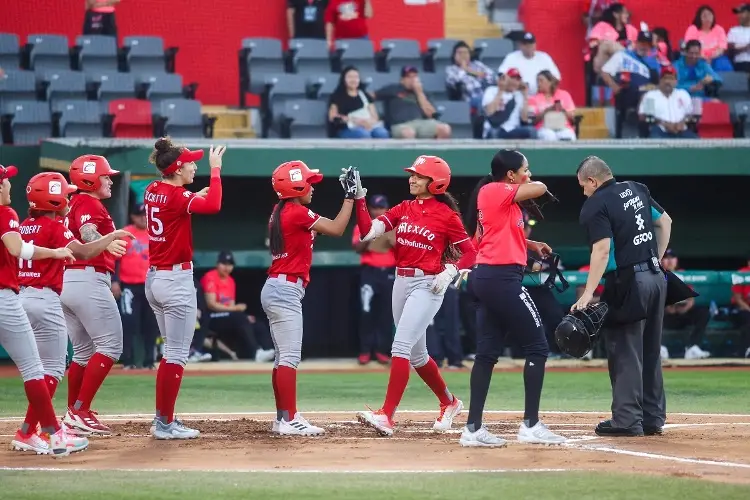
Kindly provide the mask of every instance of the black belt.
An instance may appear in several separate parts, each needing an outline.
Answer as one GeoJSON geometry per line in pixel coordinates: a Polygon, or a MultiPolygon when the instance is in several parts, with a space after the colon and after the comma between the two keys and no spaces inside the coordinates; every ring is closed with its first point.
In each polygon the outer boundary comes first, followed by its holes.
{"type": "Polygon", "coordinates": [[[650,268],[649,262],[642,262],[633,265],[633,269],[635,272],[639,272],[652,271],[651,266],[650,268]]]}

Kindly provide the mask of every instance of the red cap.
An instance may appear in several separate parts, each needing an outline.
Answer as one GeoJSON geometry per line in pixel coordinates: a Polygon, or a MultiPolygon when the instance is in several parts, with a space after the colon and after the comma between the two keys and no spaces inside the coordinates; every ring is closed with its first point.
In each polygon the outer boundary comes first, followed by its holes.
{"type": "Polygon", "coordinates": [[[519,70],[515,68],[510,68],[512,69],[507,70],[506,74],[508,77],[521,79],[521,75],[519,70]]]}
{"type": "Polygon", "coordinates": [[[670,65],[666,65],[668,66],[663,66],[660,71],[660,76],[671,75],[675,75],[675,77],[677,73],[674,67],[670,65]]]}
{"type": "Polygon", "coordinates": [[[0,181],[14,177],[18,173],[18,169],[14,166],[10,166],[6,167],[0,165],[0,181]]]}
{"type": "Polygon", "coordinates": [[[182,167],[185,163],[194,162],[203,158],[204,152],[203,150],[198,150],[192,151],[186,148],[182,148],[182,152],[179,156],[169,167],[162,171],[162,175],[170,175],[174,173],[182,167]]]}

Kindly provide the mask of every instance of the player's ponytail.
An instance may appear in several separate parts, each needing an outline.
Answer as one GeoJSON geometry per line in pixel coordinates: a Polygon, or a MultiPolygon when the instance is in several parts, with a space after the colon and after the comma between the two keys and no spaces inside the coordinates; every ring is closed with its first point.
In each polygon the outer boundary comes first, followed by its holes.
{"type": "Polygon", "coordinates": [[[281,255],[284,251],[285,246],[284,244],[284,240],[280,217],[281,217],[281,213],[288,200],[282,199],[276,206],[271,216],[269,235],[269,247],[271,255],[281,255]]]}
{"type": "MultiPolygon", "coordinates": [[[[435,200],[448,206],[453,211],[457,213],[460,219],[461,215],[457,200],[448,191],[443,194],[435,195],[435,200]]],[[[461,254],[453,245],[447,245],[441,257],[442,262],[455,262],[460,258],[461,254]]]]}
{"type": "Polygon", "coordinates": [[[480,179],[480,180],[475,187],[470,197],[466,215],[464,221],[467,232],[470,238],[474,237],[477,230],[478,220],[478,200],[479,192],[483,186],[484,186],[495,180],[492,175],[488,175],[480,179]]]}

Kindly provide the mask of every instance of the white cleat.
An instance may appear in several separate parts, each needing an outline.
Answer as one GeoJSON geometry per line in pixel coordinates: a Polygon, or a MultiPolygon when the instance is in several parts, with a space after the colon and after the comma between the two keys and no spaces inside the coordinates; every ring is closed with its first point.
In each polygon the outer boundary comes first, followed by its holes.
{"type": "Polygon", "coordinates": [[[265,349],[257,349],[255,356],[255,362],[259,363],[264,362],[269,362],[274,361],[275,357],[275,350],[273,349],[263,350],[265,349]]]}
{"type": "Polygon", "coordinates": [[[393,435],[394,431],[394,423],[389,417],[380,411],[373,412],[375,411],[368,410],[368,411],[357,412],[357,418],[359,422],[376,430],[379,435],[389,437],[393,435]]]}
{"type": "Polygon", "coordinates": [[[566,443],[567,439],[550,431],[548,427],[539,420],[537,424],[530,428],[524,423],[521,424],[518,434],[518,441],[523,443],[544,444],[553,445],[566,443]]]}
{"type": "Polygon", "coordinates": [[[272,424],[272,428],[271,432],[275,434],[279,434],[280,420],[276,419],[275,418],[272,424]]]}
{"type": "Polygon", "coordinates": [[[299,412],[295,414],[293,421],[288,422],[284,420],[279,421],[278,430],[278,434],[285,436],[319,436],[325,433],[324,429],[311,425],[299,412]]]}
{"type": "Polygon", "coordinates": [[[14,439],[11,442],[11,449],[15,451],[21,451],[25,452],[29,451],[41,455],[46,455],[51,453],[49,443],[42,438],[39,434],[35,433],[24,435],[20,430],[15,433],[14,439]]]}
{"type": "Polygon", "coordinates": [[[49,448],[54,458],[60,458],[68,456],[71,453],[75,451],[82,451],[88,447],[88,439],[84,437],[74,437],[67,435],[64,428],[62,427],[57,432],[49,436],[49,448]]]}
{"type": "Polygon", "coordinates": [[[200,434],[198,430],[189,428],[176,419],[169,424],[165,424],[157,419],[152,435],[156,440],[170,440],[174,439],[181,440],[193,439],[197,438],[200,434]]]}
{"type": "Polygon", "coordinates": [[[449,405],[445,406],[441,405],[440,410],[441,411],[440,415],[436,420],[433,426],[433,430],[440,432],[444,432],[451,429],[454,418],[460,414],[464,407],[462,401],[454,396],[453,397],[453,402],[449,405]]]}
{"type": "Polygon", "coordinates": [[[662,361],[670,360],[669,359],[669,352],[666,346],[662,345],[660,348],[660,357],[662,361]]]}
{"type": "Polygon", "coordinates": [[[685,360],[705,359],[710,357],[710,352],[702,350],[698,345],[694,345],[686,349],[684,356],[685,360]]]}
{"type": "Polygon", "coordinates": [[[464,427],[459,443],[463,447],[483,447],[498,448],[507,446],[507,441],[489,432],[483,425],[480,429],[474,432],[469,431],[468,427],[464,427]]]}

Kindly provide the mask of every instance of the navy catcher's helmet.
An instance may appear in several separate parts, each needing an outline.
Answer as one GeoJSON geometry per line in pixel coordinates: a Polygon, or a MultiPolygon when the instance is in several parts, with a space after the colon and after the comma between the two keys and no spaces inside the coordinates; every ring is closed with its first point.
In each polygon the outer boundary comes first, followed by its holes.
{"type": "Polygon", "coordinates": [[[600,329],[608,310],[607,304],[603,302],[599,302],[591,305],[582,310],[578,310],[566,315],[557,327],[555,331],[555,336],[556,342],[562,352],[569,355],[577,358],[581,358],[587,354],[592,348],[598,337],[600,329]]]}

